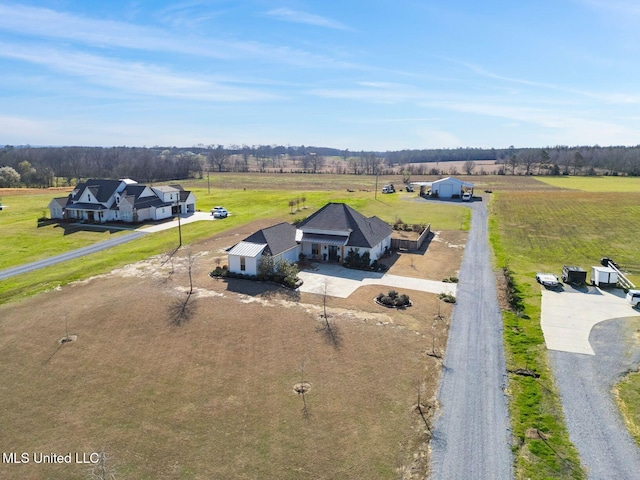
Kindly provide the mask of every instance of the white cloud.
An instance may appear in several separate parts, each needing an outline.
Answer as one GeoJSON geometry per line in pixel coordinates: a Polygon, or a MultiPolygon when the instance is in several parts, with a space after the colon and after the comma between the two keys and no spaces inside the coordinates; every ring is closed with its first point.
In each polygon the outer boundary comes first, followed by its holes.
{"type": "Polygon", "coordinates": [[[34,64],[44,66],[52,70],[77,77],[81,77],[93,84],[111,88],[115,90],[148,95],[206,101],[239,102],[273,99],[277,96],[255,89],[236,87],[225,81],[209,78],[200,78],[190,75],[174,73],[165,68],[147,64],[122,61],[74,51],[63,51],[45,47],[32,48],[0,43],[0,57],[15,59],[34,64]]]}
{"type": "Polygon", "coordinates": [[[337,21],[322,16],[299,11],[294,10],[287,8],[278,8],[266,12],[266,15],[278,19],[294,23],[298,23],[340,30],[351,30],[349,27],[337,21]]]}
{"type": "Polygon", "coordinates": [[[147,27],[123,22],[93,19],[43,8],[38,8],[19,5],[9,5],[0,3],[0,31],[12,32],[24,36],[64,39],[88,46],[103,48],[121,48],[168,53],[175,53],[233,61],[249,58],[311,68],[352,68],[356,66],[345,61],[287,46],[271,45],[260,42],[250,41],[218,40],[207,37],[194,37],[158,28],[147,27]]]}

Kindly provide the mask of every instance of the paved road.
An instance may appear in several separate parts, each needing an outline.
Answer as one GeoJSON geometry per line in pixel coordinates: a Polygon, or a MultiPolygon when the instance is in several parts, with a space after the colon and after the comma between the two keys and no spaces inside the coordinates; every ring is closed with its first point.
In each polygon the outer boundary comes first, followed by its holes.
{"type": "Polygon", "coordinates": [[[37,261],[3,270],[0,271],[0,281],[20,274],[26,273],[43,268],[54,265],[58,263],[77,258],[104,250],[120,244],[128,242],[138,238],[145,234],[137,231],[124,235],[81,248],[50,257],[37,261]]]}
{"type": "MultiPolygon", "coordinates": [[[[42,260],[2,270],[0,270],[0,280],[2,280],[18,275],[54,265],[65,261],[74,259],[110,248],[120,244],[134,240],[146,234],[178,227],[177,219],[138,229],[129,234],[124,235],[81,248],[50,257],[42,260]]],[[[206,221],[213,220],[212,215],[202,212],[195,212],[181,217],[181,224],[183,225],[197,221],[206,221]]],[[[91,225],[95,228],[99,228],[99,225],[91,225]]]]}
{"type": "Polygon", "coordinates": [[[462,263],[457,290],[457,302],[453,311],[444,363],[445,367],[439,393],[440,410],[436,420],[431,444],[432,452],[432,479],[497,480],[513,478],[513,460],[510,448],[511,437],[506,396],[503,391],[507,378],[503,346],[501,313],[498,304],[491,254],[488,243],[488,217],[486,205],[476,201],[472,206],[472,224],[462,263]]]}

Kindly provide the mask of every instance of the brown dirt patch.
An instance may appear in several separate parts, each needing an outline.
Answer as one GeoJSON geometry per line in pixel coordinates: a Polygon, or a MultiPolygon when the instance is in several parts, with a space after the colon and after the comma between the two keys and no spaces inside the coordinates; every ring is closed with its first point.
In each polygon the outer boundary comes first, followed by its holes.
{"type": "MultiPolygon", "coordinates": [[[[442,360],[431,354],[434,349],[444,352],[450,309],[431,294],[407,291],[415,305],[410,309],[394,311],[376,305],[372,300],[381,287],[366,286],[347,299],[327,298],[328,318],[339,327],[342,347],[335,349],[320,335],[322,296],[295,292],[275,286],[239,280],[212,279],[208,275],[218,257],[226,264],[224,249],[269,222],[265,221],[224,233],[181,250],[172,257],[157,256],[90,280],[75,283],[20,302],[0,306],[0,398],[4,399],[0,417],[4,437],[12,451],[79,452],[105,449],[117,470],[133,478],[297,478],[311,475],[315,478],[395,478],[410,465],[412,474],[425,477],[428,465],[424,424],[413,408],[420,387],[422,404],[434,406],[442,360]],[[188,290],[187,251],[193,256],[193,292],[189,319],[180,328],[170,325],[175,305],[184,302],[188,290]],[[300,381],[300,366],[313,389],[305,393],[307,410],[303,419],[301,398],[291,394],[291,387],[300,381]],[[65,336],[65,315],[70,333],[82,340],[59,346],[58,340],[65,336]],[[436,317],[440,307],[446,319],[436,317]]],[[[432,242],[420,265],[426,278],[439,278],[458,271],[450,252],[461,253],[460,249],[447,247],[464,238],[442,233],[440,242],[432,242]]],[[[86,478],[84,466],[42,465],[5,470],[2,478],[86,478]]],[[[391,270],[409,268],[406,254],[400,253],[391,270]]]]}
{"type": "Polygon", "coordinates": [[[395,253],[389,258],[384,259],[380,262],[390,267],[388,273],[440,281],[451,276],[458,276],[462,256],[469,232],[457,231],[435,231],[431,237],[427,239],[419,251],[406,251],[402,250],[395,253]]]}

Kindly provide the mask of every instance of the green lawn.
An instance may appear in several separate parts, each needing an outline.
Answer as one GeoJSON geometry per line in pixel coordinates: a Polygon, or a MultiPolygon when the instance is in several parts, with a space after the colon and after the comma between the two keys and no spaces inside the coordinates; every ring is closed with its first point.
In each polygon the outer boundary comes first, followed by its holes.
{"type": "MultiPolygon", "coordinates": [[[[378,194],[376,199],[373,191],[348,192],[342,189],[305,191],[297,190],[259,190],[234,188],[220,189],[212,188],[210,194],[201,181],[194,181],[191,187],[197,199],[197,208],[205,212],[216,205],[223,205],[233,214],[223,221],[209,222],[197,222],[183,226],[183,243],[186,244],[253,221],[266,218],[277,221],[291,221],[307,216],[330,201],[347,203],[367,215],[376,215],[390,223],[400,218],[407,223],[431,223],[433,230],[467,229],[469,224],[469,212],[467,208],[435,202],[419,201],[415,194],[403,193],[388,195],[378,194]],[[306,196],[305,208],[291,215],[288,200],[306,196]]],[[[0,269],[30,262],[92,244],[109,238],[113,235],[125,235],[129,232],[101,232],[77,231],[69,233],[54,224],[37,228],[37,218],[42,215],[51,198],[62,195],[58,192],[48,194],[5,196],[2,202],[10,207],[0,212],[0,252],[0,269]]],[[[172,230],[152,234],[128,243],[83,258],[8,279],[0,284],[0,304],[13,298],[26,296],[83,278],[108,271],[119,266],[170,250],[177,245],[177,232],[172,230]]],[[[251,179],[258,176],[246,175],[251,179]]],[[[269,184],[269,178],[262,181],[269,184]]]]}

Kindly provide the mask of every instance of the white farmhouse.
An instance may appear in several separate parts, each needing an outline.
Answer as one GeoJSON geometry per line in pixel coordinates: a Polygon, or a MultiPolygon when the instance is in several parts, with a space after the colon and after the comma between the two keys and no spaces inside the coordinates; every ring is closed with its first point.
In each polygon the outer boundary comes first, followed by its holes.
{"type": "Polygon", "coordinates": [[[148,220],[160,220],[168,218],[179,211],[183,213],[195,212],[195,198],[191,192],[185,191],[179,185],[152,187],[141,185],[130,179],[113,180],[97,179],[90,179],[85,182],[79,183],[67,197],[53,198],[49,204],[51,218],[84,221],[92,223],[101,223],[119,221],[136,223],[148,220]]]}

